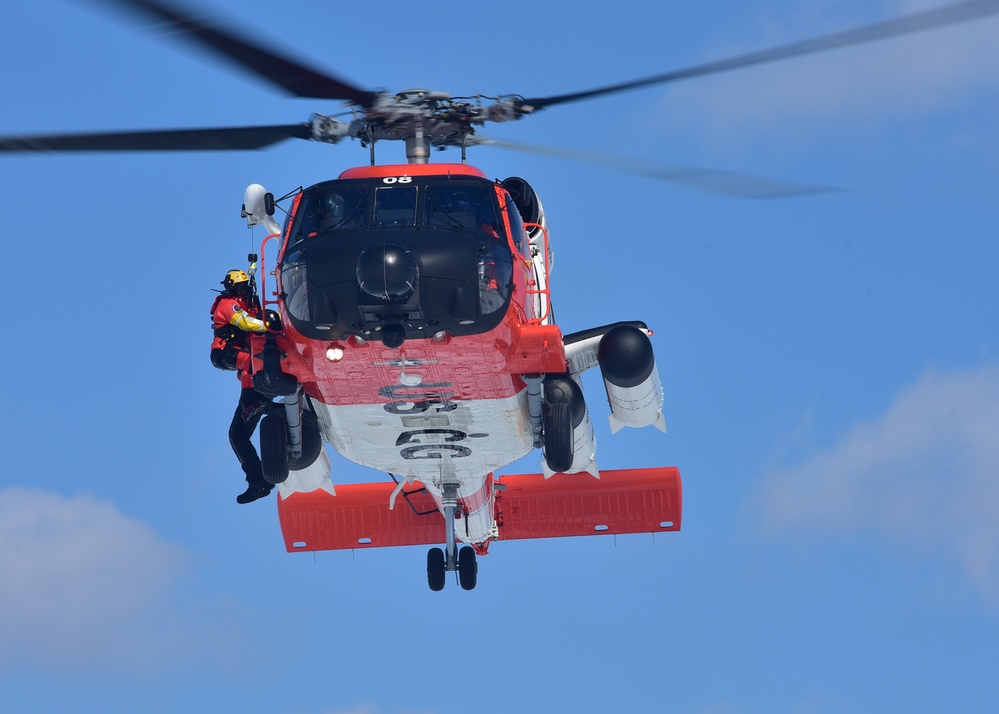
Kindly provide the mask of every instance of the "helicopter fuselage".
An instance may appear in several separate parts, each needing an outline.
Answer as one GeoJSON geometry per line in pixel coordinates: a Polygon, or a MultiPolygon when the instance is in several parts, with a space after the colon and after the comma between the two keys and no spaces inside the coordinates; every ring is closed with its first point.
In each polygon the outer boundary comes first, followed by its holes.
{"type": "Polygon", "coordinates": [[[310,399],[326,438],[340,455],[410,483],[420,481],[440,504],[451,486],[458,500],[461,519],[456,536],[467,543],[484,543],[495,534],[491,473],[538,447],[538,429],[532,428],[525,376],[567,371],[561,333],[548,319],[547,292],[544,301],[527,231],[509,192],[477,170],[461,163],[427,166],[383,166],[348,170],[339,179],[318,184],[295,196],[283,232],[277,270],[277,301],[287,327],[277,344],[286,355],[281,370],[294,376],[310,399]]]}

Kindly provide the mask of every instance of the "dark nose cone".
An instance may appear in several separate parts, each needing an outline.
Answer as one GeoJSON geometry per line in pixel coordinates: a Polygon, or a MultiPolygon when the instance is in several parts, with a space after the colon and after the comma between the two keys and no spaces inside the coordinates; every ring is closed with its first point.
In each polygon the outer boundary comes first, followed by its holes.
{"type": "Polygon", "coordinates": [[[418,268],[415,258],[405,247],[391,244],[367,247],[358,257],[356,268],[357,281],[362,291],[377,300],[388,302],[397,302],[406,300],[414,291],[417,279],[418,268]]]}

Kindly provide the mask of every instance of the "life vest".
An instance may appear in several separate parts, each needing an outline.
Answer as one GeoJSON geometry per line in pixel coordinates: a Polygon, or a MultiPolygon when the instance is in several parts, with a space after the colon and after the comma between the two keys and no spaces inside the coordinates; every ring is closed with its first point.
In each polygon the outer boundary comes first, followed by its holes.
{"type": "Polygon", "coordinates": [[[215,367],[225,370],[238,370],[242,372],[248,372],[250,365],[250,356],[247,350],[246,331],[264,331],[263,323],[256,316],[259,312],[258,306],[249,304],[243,297],[221,294],[215,300],[210,311],[214,336],[211,347],[211,362],[215,367]]]}

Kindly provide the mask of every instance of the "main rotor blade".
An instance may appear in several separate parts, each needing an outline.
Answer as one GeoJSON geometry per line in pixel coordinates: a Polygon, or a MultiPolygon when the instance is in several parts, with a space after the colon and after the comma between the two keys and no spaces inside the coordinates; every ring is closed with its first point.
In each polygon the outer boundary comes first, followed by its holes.
{"type": "Polygon", "coordinates": [[[157,26],[181,35],[282,88],[294,96],[309,98],[345,100],[365,108],[372,106],[378,94],[355,86],[328,73],[311,68],[299,62],[278,54],[255,43],[223,30],[220,23],[210,25],[205,21],[197,19],[175,5],[154,0],[99,0],[104,3],[122,6],[153,18],[162,24],[157,26]]]}
{"type": "Polygon", "coordinates": [[[627,82],[590,90],[544,98],[524,99],[522,106],[537,110],[556,105],[658,84],[662,84],[825,51],[901,36],[984,18],[999,13],[999,0],[970,0],[873,24],[768,49],[749,53],[627,82]]]}
{"type": "Polygon", "coordinates": [[[839,189],[792,182],[736,172],[690,167],[636,159],[624,158],[589,152],[582,152],[475,137],[474,144],[558,157],[606,167],[626,173],[668,181],[706,192],[741,198],[764,199],[788,198],[842,191],[839,189]]]}
{"type": "Polygon", "coordinates": [[[172,151],[251,150],[263,148],[290,138],[312,139],[309,124],[293,125],[153,131],[90,133],[23,137],[0,137],[0,153],[23,153],[117,151],[172,151]]]}

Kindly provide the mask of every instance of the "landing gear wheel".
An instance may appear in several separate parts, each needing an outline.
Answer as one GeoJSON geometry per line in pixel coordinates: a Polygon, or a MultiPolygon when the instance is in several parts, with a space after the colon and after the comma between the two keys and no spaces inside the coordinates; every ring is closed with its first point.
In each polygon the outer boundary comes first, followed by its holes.
{"type": "Polygon", "coordinates": [[[286,421],[283,414],[268,414],[263,417],[260,426],[260,443],[262,474],[265,481],[274,485],[282,483],[288,478],[289,472],[287,445],[287,430],[286,421]]]}
{"type": "Polygon", "coordinates": [[[571,468],[573,460],[573,429],[571,409],[568,403],[562,401],[547,404],[543,416],[543,431],[544,455],[549,467],[555,472],[565,472],[571,468]]]}
{"type": "Polygon", "coordinates": [[[462,589],[467,590],[473,590],[477,581],[477,566],[476,553],[473,547],[469,546],[464,546],[459,550],[458,565],[458,573],[459,583],[462,589]]]}
{"type": "Polygon", "coordinates": [[[433,548],[428,551],[427,558],[427,571],[428,583],[431,590],[436,591],[440,591],[444,588],[446,575],[445,566],[445,558],[444,551],[440,548],[433,548]]]}
{"type": "Polygon", "coordinates": [[[317,416],[311,411],[302,411],[302,455],[297,459],[288,459],[288,468],[292,470],[302,470],[313,464],[318,458],[323,447],[323,443],[317,416]]]}

